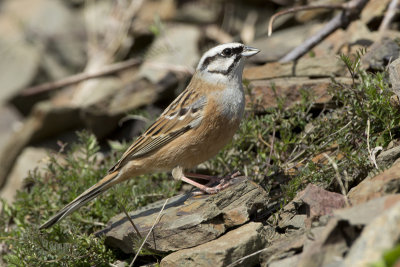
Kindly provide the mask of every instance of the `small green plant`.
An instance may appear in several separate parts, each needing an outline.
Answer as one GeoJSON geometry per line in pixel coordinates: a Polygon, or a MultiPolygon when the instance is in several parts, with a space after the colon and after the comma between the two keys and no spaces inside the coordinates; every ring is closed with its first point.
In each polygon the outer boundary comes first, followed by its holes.
{"type": "Polygon", "coordinates": [[[10,251],[4,258],[5,262],[11,266],[99,266],[108,265],[114,261],[115,257],[114,253],[104,245],[103,239],[95,237],[91,234],[104,227],[106,222],[113,216],[121,212],[117,203],[121,202],[127,210],[134,210],[141,206],[175,194],[177,186],[172,179],[159,179],[167,174],[157,174],[150,176],[141,176],[127,182],[122,186],[117,186],[80,209],[61,222],[50,229],[41,232],[37,230],[38,226],[65,205],[101,178],[112,164],[127,147],[127,145],[118,146],[122,151],[113,151],[109,157],[102,158],[96,138],[87,132],[80,132],[79,137],[79,142],[74,144],[63,157],[49,156],[50,161],[44,175],[36,171],[31,172],[27,180],[30,186],[24,190],[17,193],[16,201],[12,205],[8,205],[3,200],[3,211],[0,215],[0,239],[6,244],[10,251]]]}
{"type": "Polygon", "coordinates": [[[362,50],[355,54],[352,59],[344,54],[340,57],[347,67],[354,83],[349,85],[339,83],[333,80],[329,93],[332,97],[332,108],[325,108],[318,113],[311,114],[311,110],[314,106],[314,97],[310,91],[301,90],[301,100],[290,106],[283,97],[277,97],[276,107],[265,109],[262,113],[253,98],[250,107],[258,107],[257,111],[250,110],[233,142],[213,160],[209,162],[210,168],[219,172],[230,172],[237,169],[270,189],[276,185],[280,185],[280,190],[274,190],[283,203],[293,198],[300,189],[310,182],[338,191],[336,180],[336,171],[323,154],[327,154],[336,164],[343,183],[347,186],[353,184],[366,176],[374,167],[369,159],[371,148],[379,146],[386,147],[396,136],[400,123],[400,111],[389,103],[392,94],[387,83],[385,73],[368,73],[360,68],[361,57],[366,52],[362,50]]]}
{"type": "Polygon", "coordinates": [[[388,267],[397,266],[396,263],[397,265],[400,261],[400,243],[393,248],[383,253],[382,257],[379,261],[374,263],[369,266],[373,267],[388,267]]]}

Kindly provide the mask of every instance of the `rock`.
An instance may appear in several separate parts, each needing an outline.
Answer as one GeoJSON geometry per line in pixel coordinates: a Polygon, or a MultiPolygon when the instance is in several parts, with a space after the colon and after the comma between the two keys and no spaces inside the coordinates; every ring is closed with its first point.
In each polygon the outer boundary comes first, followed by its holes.
{"type": "Polygon", "coordinates": [[[392,90],[399,98],[400,96],[400,59],[395,59],[389,66],[389,76],[390,82],[392,85],[392,90]]]}
{"type": "MultiPolygon", "coordinates": [[[[312,79],[305,77],[294,77],[292,78],[278,78],[267,80],[256,80],[250,82],[251,93],[251,97],[247,97],[247,101],[248,105],[252,105],[256,108],[260,108],[264,110],[266,108],[277,107],[277,98],[281,97],[281,98],[285,99],[284,107],[290,107],[302,100],[301,90],[308,91],[313,99],[315,98],[315,104],[320,105],[329,103],[331,100],[331,95],[327,92],[332,83],[331,79],[327,78],[322,78],[312,79]]],[[[351,84],[352,80],[349,78],[336,78],[335,80],[342,84],[351,84]]]]}
{"type": "MultiPolygon", "coordinates": [[[[251,216],[261,209],[267,206],[268,200],[266,192],[260,187],[254,183],[242,177],[243,178],[234,178],[237,183],[215,195],[205,195],[194,197],[189,194],[176,196],[170,199],[166,207],[160,220],[148,241],[148,246],[152,249],[162,252],[175,251],[200,245],[215,239],[225,233],[228,229],[245,223],[249,221],[251,216]]],[[[105,242],[108,246],[119,248],[125,253],[133,253],[133,245],[132,241],[136,234],[132,226],[124,214],[120,214],[111,219],[107,228],[97,234],[106,234],[105,242]]],[[[130,215],[142,236],[145,236],[153,224],[164,201],[159,201],[144,208],[130,213],[130,215]]]]}
{"type": "Polygon", "coordinates": [[[17,22],[12,20],[10,16],[4,14],[2,9],[2,15],[0,18],[0,56],[2,60],[0,60],[0,79],[1,83],[0,98],[0,105],[1,105],[17,94],[22,89],[30,84],[33,80],[39,68],[41,54],[41,50],[26,40],[23,34],[19,28],[17,22]]]}
{"type": "Polygon", "coordinates": [[[390,2],[390,0],[369,0],[363,9],[360,16],[361,19],[360,19],[362,23],[367,24],[371,23],[372,21],[383,17],[387,8],[387,7],[390,2]]]}
{"type": "Polygon", "coordinates": [[[330,56],[335,57],[341,53],[348,55],[354,54],[361,48],[365,48],[369,46],[376,40],[381,39],[376,32],[371,32],[366,25],[358,20],[354,20],[346,29],[338,29],[332,33],[325,39],[320,43],[313,48],[312,50],[316,57],[330,56]]]}
{"type": "MultiPolygon", "coordinates": [[[[325,18],[330,15],[328,14],[332,11],[328,9],[312,9],[308,10],[297,12],[295,17],[297,22],[302,23],[308,22],[314,20],[318,18],[325,18]]],[[[332,4],[332,5],[336,4],[340,4],[346,1],[344,0],[313,0],[311,5],[317,5],[332,4]]]]}
{"type": "Polygon", "coordinates": [[[377,162],[378,166],[389,166],[395,162],[396,160],[400,158],[400,146],[397,146],[390,149],[384,151],[380,153],[377,157],[377,162]]]}
{"type": "MultiPolygon", "coordinates": [[[[264,250],[260,255],[261,266],[286,266],[282,264],[291,264],[287,266],[305,266],[309,267],[326,266],[354,266],[344,264],[344,257],[349,250],[354,248],[350,247],[359,237],[364,226],[372,224],[379,216],[383,216],[388,211],[393,209],[400,201],[400,194],[395,195],[389,195],[347,208],[331,210],[331,212],[320,212],[325,214],[312,224],[310,229],[306,231],[299,229],[268,241],[272,244],[264,250]]],[[[319,201],[317,197],[323,192],[322,189],[314,190],[312,185],[307,193],[301,192],[296,197],[297,200],[302,198],[310,203],[319,201]]],[[[325,198],[320,204],[329,203],[329,199],[325,198]]],[[[325,210],[320,208],[321,211],[325,210]]]]}
{"type": "Polygon", "coordinates": [[[373,44],[369,49],[367,53],[363,56],[362,61],[364,68],[368,69],[377,70],[381,70],[383,71],[387,64],[392,61],[396,60],[400,55],[400,47],[398,42],[388,37],[384,37],[373,44]]]}
{"type": "Polygon", "coordinates": [[[6,181],[7,176],[11,170],[18,156],[26,145],[32,142],[38,141],[42,139],[72,128],[77,127],[81,124],[78,114],[78,110],[64,107],[60,108],[56,108],[49,102],[41,102],[36,105],[31,114],[22,124],[18,129],[5,144],[3,149],[0,154],[0,189],[6,181]]]}
{"type": "Polygon", "coordinates": [[[362,233],[351,248],[345,259],[343,266],[356,267],[367,266],[372,263],[377,262],[385,251],[394,247],[400,238],[400,203],[398,200],[397,203],[388,210],[376,218],[368,225],[364,229],[362,233]]]}
{"type": "Polygon", "coordinates": [[[270,37],[260,38],[250,44],[250,46],[256,47],[261,50],[258,54],[248,59],[253,62],[260,62],[264,63],[267,61],[276,61],[284,56],[293,49],[305,41],[308,37],[316,32],[322,26],[319,24],[304,24],[304,25],[292,27],[282,30],[276,32],[270,37]],[[286,41],[290,38],[290,42],[286,41]]]}
{"type": "Polygon", "coordinates": [[[284,258],[280,260],[274,261],[267,265],[263,265],[263,266],[274,267],[289,267],[296,266],[296,265],[299,260],[300,256],[299,255],[295,255],[293,256],[284,258]]]}
{"type": "Polygon", "coordinates": [[[19,156],[15,163],[6,183],[0,192],[0,198],[5,199],[9,204],[12,203],[16,194],[17,190],[21,190],[23,187],[24,178],[28,177],[29,171],[33,171],[36,167],[39,172],[40,170],[46,166],[48,157],[48,151],[42,148],[26,147],[19,156]]]}
{"type": "MultiPolygon", "coordinates": [[[[196,266],[201,267],[215,266],[216,267],[229,265],[231,263],[260,249],[264,246],[265,242],[263,235],[263,227],[261,223],[250,222],[234,230],[230,231],[217,239],[195,247],[181,250],[164,257],[161,262],[161,267],[168,267],[191,266],[195,263],[196,266]]],[[[258,262],[257,257],[251,257],[244,260],[239,266],[255,266],[258,262]]]]}
{"type": "Polygon", "coordinates": [[[203,1],[197,1],[195,2],[190,2],[182,3],[177,11],[177,13],[174,19],[178,21],[195,24],[211,24],[216,22],[221,11],[221,6],[217,3],[207,3],[203,1]]]}
{"type": "Polygon", "coordinates": [[[351,189],[348,195],[350,202],[354,205],[365,202],[371,199],[380,197],[385,195],[390,194],[398,193],[400,188],[400,163],[397,163],[390,168],[379,174],[373,177],[369,177],[365,179],[359,184],[351,189]]]}
{"type": "Polygon", "coordinates": [[[341,260],[344,254],[349,248],[350,244],[359,236],[359,228],[350,224],[346,221],[343,221],[335,218],[330,220],[326,226],[320,231],[318,236],[314,236],[315,240],[306,248],[305,247],[297,265],[299,267],[312,267],[327,266],[331,264],[334,264],[341,260]]]}
{"type": "Polygon", "coordinates": [[[364,203],[359,204],[355,206],[352,206],[348,208],[336,210],[334,212],[334,217],[339,219],[348,221],[351,225],[367,225],[377,217],[397,203],[400,202],[400,194],[396,194],[392,195],[388,195],[378,198],[373,199],[364,203]]]}
{"type": "Polygon", "coordinates": [[[168,25],[168,26],[162,34],[154,41],[146,55],[145,61],[142,65],[140,71],[140,76],[149,80],[153,83],[157,84],[166,78],[168,74],[176,72],[176,69],[179,68],[185,71],[192,69],[199,60],[199,52],[197,47],[200,37],[200,32],[198,27],[181,24],[168,25]]]}
{"type": "Polygon", "coordinates": [[[271,266],[270,264],[274,263],[276,265],[279,259],[291,257],[298,253],[302,251],[306,237],[303,231],[297,231],[287,235],[276,238],[268,241],[270,245],[261,252],[259,256],[259,260],[262,266],[271,266]]]}
{"type": "Polygon", "coordinates": [[[11,106],[5,105],[7,106],[0,106],[0,154],[2,153],[1,152],[4,148],[9,138],[13,137],[12,136],[18,129],[22,124],[21,122],[22,118],[20,114],[11,106]]]}
{"type": "Polygon", "coordinates": [[[278,226],[281,230],[294,229],[304,229],[306,225],[311,226],[311,222],[320,216],[332,214],[334,209],[338,209],[345,206],[345,199],[343,195],[336,193],[327,191],[312,184],[309,184],[303,191],[299,192],[293,200],[285,206],[279,215],[280,219],[278,226]]]}
{"type": "MultiPolygon", "coordinates": [[[[17,1],[6,1],[3,11],[13,16],[15,20],[26,27],[24,30],[29,37],[39,39],[45,50],[47,55],[51,55],[61,68],[67,66],[76,69],[81,69],[86,62],[86,32],[83,26],[84,22],[80,13],[74,12],[66,6],[62,0],[21,0],[17,1]]],[[[47,70],[49,75],[53,70],[47,70]]]]}
{"type": "Polygon", "coordinates": [[[327,56],[329,57],[307,58],[302,58],[298,60],[295,65],[293,62],[281,63],[278,62],[270,63],[260,66],[246,68],[243,75],[245,79],[252,80],[270,79],[274,78],[285,77],[292,77],[290,76],[303,77],[301,76],[317,78],[319,77],[342,76],[346,75],[346,69],[344,63],[339,60],[336,56],[327,56]]]}

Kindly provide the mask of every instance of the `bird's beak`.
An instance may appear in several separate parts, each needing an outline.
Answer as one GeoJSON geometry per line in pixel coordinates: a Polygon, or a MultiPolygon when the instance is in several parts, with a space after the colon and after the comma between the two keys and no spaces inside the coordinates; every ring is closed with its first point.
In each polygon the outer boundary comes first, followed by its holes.
{"type": "Polygon", "coordinates": [[[260,52],[260,50],[259,49],[247,46],[245,46],[243,52],[240,54],[245,57],[250,57],[260,52]]]}

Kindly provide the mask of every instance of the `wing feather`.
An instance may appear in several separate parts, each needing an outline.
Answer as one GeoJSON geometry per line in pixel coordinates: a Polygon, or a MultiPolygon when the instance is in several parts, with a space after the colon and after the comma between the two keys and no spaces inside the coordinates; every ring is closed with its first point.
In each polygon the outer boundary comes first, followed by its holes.
{"type": "Polygon", "coordinates": [[[130,146],[117,163],[108,172],[112,172],[122,167],[131,160],[142,157],[157,150],[187,132],[199,126],[202,120],[205,106],[207,101],[205,96],[200,97],[195,91],[188,87],[175,101],[171,103],[155,122],[130,146]]]}

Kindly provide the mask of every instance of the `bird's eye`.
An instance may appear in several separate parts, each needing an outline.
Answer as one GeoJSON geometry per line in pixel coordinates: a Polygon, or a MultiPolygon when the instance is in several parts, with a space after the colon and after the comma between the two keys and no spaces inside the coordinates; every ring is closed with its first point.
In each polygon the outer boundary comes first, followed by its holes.
{"type": "Polygon", "coordinates": [[[228,57],[232,55],[232,49],[230,48],[226,48],[222,51],[221,55],[225,57],[228,57]]]}

